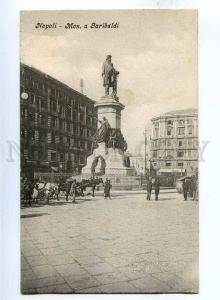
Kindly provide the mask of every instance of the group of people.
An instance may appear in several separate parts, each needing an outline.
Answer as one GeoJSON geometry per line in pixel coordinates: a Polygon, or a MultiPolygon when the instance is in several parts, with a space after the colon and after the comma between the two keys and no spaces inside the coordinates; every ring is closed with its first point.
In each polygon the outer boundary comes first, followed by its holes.
{"type": "Polygon", "coordinates": [[[158,201],[159,194],[160,190],[160,182],[159,178],[155,177],[157,178],[148,177],[147,180],[147,187],[146,185],[147,191],[147,200],[151,200],[151,195],[153,188],[155,192],[155,200],[158,201]]]}
{"type": "Polygon", "coordinates": [[[191,176],[193,177],[188,177],[184,178],[182,185],[182,186],[184,201],[187,201],[189,196],[193,201],[198,200],[198,181],[195,176],[191,176]]]}
{"type": "Polygon", "coordinates": [[[55,196],[58,201],[59,199],[59,192],[64,191],[66,200],[67,202],[70,195],[73,203],[76,203],[76,196],[84,196],[84,191],[87,187],[91,187],[91,191],[92,197],[94,197],[96,188],[101,182],[104,188],[104,198],[107,199],[107,198],[111,199],[110,192],[112,186],[110,180],[106,179],[105,183],[101,178],[96,177],[86,180],[78,181],[75,179],[64,181],[66,180],[62,180],[57,184],[48,183],[46,179],[44,182],[39,182],[35,179],[31,180],[24,176],[21,180],[21,198],[26,206],[31,206],[32,203],[38,203],[39,199],[46,201],[46,204],[49,204],[49,199],[55,196]]]}
{"type": "Polygon", "coordinates": [[[26,177],[22,178],[21,179],[21,198],[26,206],[31,206],[32,203],[38,203],[38,199],[42,199],[46,200],[46,203],[49,204],[49,199],[55,195],[56,193],[57,195],[57,190],[56,186],[50,183],[46,180],[42,182],[40,182],[36,179],[29,179],[26,177]]]}

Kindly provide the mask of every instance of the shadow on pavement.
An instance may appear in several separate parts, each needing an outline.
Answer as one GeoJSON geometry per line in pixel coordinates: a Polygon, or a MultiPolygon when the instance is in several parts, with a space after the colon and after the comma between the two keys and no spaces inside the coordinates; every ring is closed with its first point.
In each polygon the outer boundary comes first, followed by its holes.
{"type": "Polygon", "coordinates": [[[58,202],[49,202],[49,204],[45,203],[41,202],[43,203],[37,203],[39,204],[33,203],[32,203],[30,207],[29,205],[27,206],[23,205],[22,203],[21,208],[21,209],[32,208],[38,208],[46,206],[58,206],[65,205],[69,202],[64,201],[66,202],[62,201],[62,202],[60,201],[56,201],[58,202]]]}
{"type": "Polygon", "coordinates": [[[50,215],[47,213],[31,213],[33,214],[23,215],[19,216],[22,218],[26,218],[39,217],[45,215],[50,215]]]}

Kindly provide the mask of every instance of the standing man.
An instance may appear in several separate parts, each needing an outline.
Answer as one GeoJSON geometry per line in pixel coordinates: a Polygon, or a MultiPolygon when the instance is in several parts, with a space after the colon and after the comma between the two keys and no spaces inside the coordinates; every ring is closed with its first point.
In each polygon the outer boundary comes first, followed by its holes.
{"type": "Polygon", "coordinates": [[[110,184],[110,180],[106,179],[106,181],[104,185],[104,196],[106,200],[107,196],[110,200],[111,199],[110,195],[110,191],[112,187],[111,182],[110,184]]]}
{"type": "Polygon", "coordinates": [[[96,184],[98,183],[98,178],[97,175],[94,179],[94,177],[91,178],[92,186],[92,197],[96,196],[95,195],[96,184]]]}
{"type": "Polygon", "coordinates": [[[73,182],[68,180],[66,183],[66,201],[68,201],[68,197],[70,193],[72,184],[72,183],[73,182]]]}
{"type": "Polygon", "coordinates": [[[72,200],[73,198],[72,202],[75,203],[76,203],[76,192],[77,184],[76,179],[74,179],[71,186],[70,194],[72,195],[72,200]]]}
{"type": "Polygon", "coordinates": [[[29,206],[31,206],[31,199],[32,195],[31,190],[32,190],[31,187],[31,183],[29,179],[27,178],[25,178],[23,184],[24,195],[25,203],[26,207],[29,203],[29,206]]]}
{"type": "Polygon", "coordinates": [[[150,176],[147,180],[147,200],[150,200],[151,196],[152,188],[152,179],[150,176]]]}
{"type": "Polygon", "coordinates": [[[187,201],[188,185],[188,183],[186,177],[183,182],[183,186],[182,184],[183,189],[184,201],[187,201]]]}
{"type": "Polygon", "coordinates": [[[158,201],[158,198],[160,190],[160,183],[159,178],[156,178],[154,183],[155,193],[155,201],[158,201]]]}
{"type": "Polygon", "coordinates": [[[199,198],[197,198],[198,194],[197,195],[198,187],[198,180],[195,175],[193,178],[193,201],[194,201],[199,198]]]}

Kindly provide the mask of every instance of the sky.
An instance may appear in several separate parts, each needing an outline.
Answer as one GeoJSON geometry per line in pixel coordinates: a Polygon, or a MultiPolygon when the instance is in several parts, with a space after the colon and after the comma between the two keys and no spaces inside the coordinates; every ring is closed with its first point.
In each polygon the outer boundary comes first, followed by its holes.
{"type": "Polygon", "coordinates": [[[84,93],[93,100],[98,101],[104,94],[104,89],[102,85],[101,68],[107,54],[111,54],[113,64],[120,73],[118,80],[118,92],[119,100],[126,106],[122,113],[122,132],[128,144],[128,150],[132,153],[139,152],[144,139],[144,126],[149,126],[151,118],[169,111],[177,109],[197,108],[197,14],[195,10],[130,10],[124,11],[120,10],[110,11],[25,11],[21,12],[20,41],[20,57],[22,62],[38,69],[63,82],[76,90],[80,91],[80,78],[84,79],[84,93]],[[92,29],[88,27],[94,22],[98,24],[119,22],[119,29],[92,29]],[[49,24],[56,23],[57,28],[47,29],[43,28],[35,29],[36,23],[49,24]],[[82,29],[65,29],[66,23],[72,23],[80,25],[82,29]],[[84,29],[86,23],[88,28],[84,29]]]}

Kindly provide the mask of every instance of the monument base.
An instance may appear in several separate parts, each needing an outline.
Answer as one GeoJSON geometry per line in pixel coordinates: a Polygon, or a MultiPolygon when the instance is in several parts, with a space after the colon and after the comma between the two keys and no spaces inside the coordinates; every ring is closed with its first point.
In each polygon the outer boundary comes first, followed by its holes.
{"type": "Polygon", "coordinates": [[[134,176],[136,175],[136,171],[135,169],[131,167],[127,167],[125,164],[125,157],[123,151],[119,149],[107,148],[105,144],[106,143],[99,143],[97,148],[93,150],[93,154],[88,157],[86,166],[82,169],[82,177],[86,178],[91,177],[94,173],[94,176],[102,176],[107,177],[108,175],[127,176],[134,176]]]}

